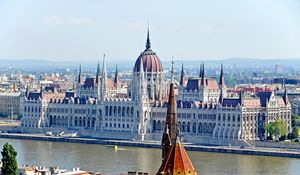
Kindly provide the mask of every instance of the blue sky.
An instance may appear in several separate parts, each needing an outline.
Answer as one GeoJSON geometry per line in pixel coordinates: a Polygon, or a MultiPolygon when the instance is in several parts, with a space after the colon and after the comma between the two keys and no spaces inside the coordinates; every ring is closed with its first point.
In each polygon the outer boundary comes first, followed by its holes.
{"type": "Polygon", "coordinates": [[[98,0],[0,0],[0,59],[38,59],[60,61],[94,61],[101,60],[104,52],[109,60],[135,60],[145,47],[147,24],[149,22],[152,47],[162,60],[170,60],[173,56],[175,60],[194,59],[223,59],[232,57],[255,58],[300,58],[300,1],[294,0],[200,0],[189,1],[149,0],[110,0],[104,1],[98,0]]]}

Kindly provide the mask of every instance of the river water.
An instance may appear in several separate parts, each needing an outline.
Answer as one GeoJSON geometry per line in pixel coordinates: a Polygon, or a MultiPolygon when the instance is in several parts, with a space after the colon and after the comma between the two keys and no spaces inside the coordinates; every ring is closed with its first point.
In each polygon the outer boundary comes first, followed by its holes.
{"type": "MultiPolygon", "coordinates": [[[[34,165],[55,166],[70,169],[75,167],[79,167],[84,170],[89,170],[98,171],[104,174],[117,174],[126,173],[129,171],[142,170],[155,174],[159,167],[161,162],[161,150],[159,149],[127,147],[119,147],[121,150],[115,151],[114,149],[101,145],[69,143],[38,141],[25,140],[5,139],[0,139],[0,144],[1,148],[7,142],[13,145],[18,153],[17,157],[19,165],[26,164],[34,165]]],[[[188,153],[197,171],[202,175],[300,175],[300,159],[275,157],[230,154],[201,152],[194,152],[192,151],[188,153]]]]}

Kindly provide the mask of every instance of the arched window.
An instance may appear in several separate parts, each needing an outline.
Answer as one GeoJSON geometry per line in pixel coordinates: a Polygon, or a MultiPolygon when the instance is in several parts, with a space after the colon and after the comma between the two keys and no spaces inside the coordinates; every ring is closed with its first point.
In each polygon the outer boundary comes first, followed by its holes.
{"type": "Polygon", "coordinates": [[[83,127],[87,126],[86,125],[86,119],[87,118],[83,117],[83,127]]]}
{"type": "Polygon", "coordinates": [[[108,106],[105,106],[105,116],[108,116],[108,106]]]}
{"type": "Polygon", "coordinates": [[[118,110],[118,116],[121,116],[121,107],[119,105],[118,110]]]}
{"type": "Polygon", "coordinates": [[[54,114],[53,120],[53,124],[56,125],[56,116],[54,114]]]}
{"type": "Polygon", "coordinates": [[[89,117],[87,121],[87,127],[90,127],[90,122],[91,118],[89,117]]]}
{"type": "Polygon", "coordinates": [[[196,123],[194,121],[192,128],[192,132],[195,133],[196,133],[196,128],[197,130],[196,125],[196,123]]]}
{"type": "Polygon", "coordinates": [[[187,132],[190,133],[190,122],[188,122],[187,125],[187,132]]]}
{"type": "Polygon", "coordinates": [[[152,129],[154,131],[156,131],[156,121],[154,119],[152,129]]]}
{"type": "Polygon", "coordinates": [[[96,119],[94,116],[92,119],[92,126],[94,129],[95,125],[96,119]]]}
{"type": "Polygon", "coordinates": [[[128,106],[126,112],[127,116],[129,116],[130,112],[130,108],[128,106]]]}
{"type": "Polygon", "coordinates": [[[76,116],[75,118],[75,123],[74,124],[76,128],[78,125],[78,120],[76,116]]]}
{"type": "Polygon", "coordinates": [[[213,125],[210,123],[209,123],[208,127],[208,131],[211,135],[213,132],[213,125]]]}
{"type": "Polygon", "coordinates": [[[183,122],[182,127],[182,132],[186,132],[186,124],[187,123],[183,122]]]}
{"type": "Polygon", "coordinates": [[[82,119],[83,118],[79,117],[79,127],[83,126],[82,125],[82,119]]]}
{"type": "Polygon", "coordinates": [[[122,116],[125,116],[125,107],[123,105],[122,110],[122,116]]]}
{"type": "Polygon", "coordinates": [[[203,127],[202,128],[202,123],[199,123],[198,126],[198,133],[202,133],[203,127]]]}
{"type": "Polygon", "coordinates": [[[110,106],[109,109],[109,116],[112,116],[112,106],[110,106]]]}
{"type": "Polygon", "coordinates": [[[53,120],[52,115],[50,115],[50,121],[49,122],[51,126],[53,122],[53,120]]]}
{"type": "MultiPolygon", "coordinates": [[[[113,115],[117,115],[117,110],[116,112],[117,109],[116,108],[118,107],[114,106],[113,109],[113,115]]],[[[118,112],[119,112],[119,111],[118,110],[118,112]]]]}
{"type": "Polygon", "coordinates": [[[206,133],[208,132],[208,127],[207,123],[204,123],[203,128],[203,132],[206,133]]]}
{"type": "Polygon", "coordinates": [[[160,131],[161,131],[161,122],[159,120],[157,123],[157,130],[160,131]]]}

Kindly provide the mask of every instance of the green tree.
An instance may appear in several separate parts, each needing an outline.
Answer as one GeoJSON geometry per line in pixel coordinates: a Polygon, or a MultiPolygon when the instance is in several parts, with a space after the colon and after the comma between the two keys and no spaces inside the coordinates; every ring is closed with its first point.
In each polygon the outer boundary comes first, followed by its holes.
{"type": "Polygon", "coordinates": [[[277,120],[274,122],[272,122],[265,125],[265,129],[269,135],[270,136],[276,140],[277,140],[281,137],[283,136],[287,136],[288,132],[288,125],[285,121],[281,120],[277,120]]]}
{"type": "Polygon", "coordinates": [[[271,129],[271,125],[272,127],[271,123],[267,123],[265,126],[265,129],[267,133],[267,137],[271,137],[271,132],[272,134],[271,129]]]}
{"type": "Polygon", "coordinates": [[[1,153],[2,155],[2,160],[1,174],[4,175],[17,175],[17,167],[18,167],[16,158],[17,154],[17,153],[11,144],[6,143],[3,147],[3,149],[1,153]]]}

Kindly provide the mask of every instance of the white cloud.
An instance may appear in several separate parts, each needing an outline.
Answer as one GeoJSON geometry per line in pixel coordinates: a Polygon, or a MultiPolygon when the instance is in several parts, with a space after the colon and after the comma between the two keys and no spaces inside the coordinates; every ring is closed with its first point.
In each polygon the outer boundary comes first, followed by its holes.
{"type": "Polygon", "coordinates": [[[94,25],[95,23],[92,19],[88,18],[72,17],[53,16],[48,16],[42,19],[45,24],[58,25],[94,25]]]}

